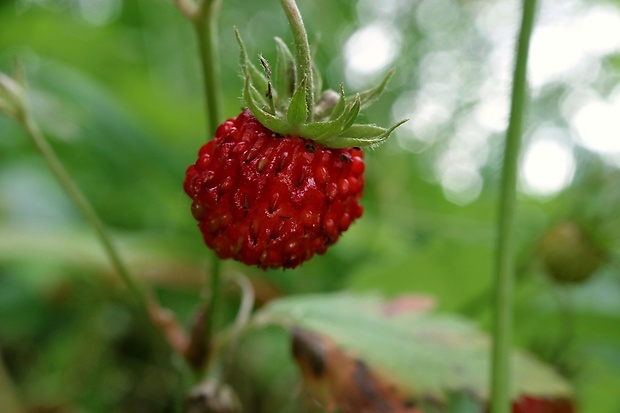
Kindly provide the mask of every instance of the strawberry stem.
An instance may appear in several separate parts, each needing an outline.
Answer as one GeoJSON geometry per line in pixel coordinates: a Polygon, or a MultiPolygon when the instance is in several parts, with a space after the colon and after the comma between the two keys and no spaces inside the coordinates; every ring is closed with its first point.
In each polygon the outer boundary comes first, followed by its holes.
{"type": "Polygon", "coordinates": [[[216,20],[221,0],[203,0],[198,3],[198,7],[190,18],[193,24],[197,37],[198,46],[203,78],[203,82],[205,102],[205,109],[207,124],[207,134],[210,135],[214,134],[218,124],[220,123],[220,100],[218,55],[217,50],[216,20]]]}
{"type": "Polygon", "coordinates": [[[306,121],[310,123],[313,119],[314,97],[314,85],[312,63],[312,55],[307,35],[303,21],[295,0],[281,0],[281,3],[291,28],[293,34],[297,57],[296,86],[300,85],[303,79],[306,79],[306,103],[308,112],[306,121]]]}
{"type": "Polygon", "coordinates": [[[214,252],[210,268],[210,287],[206,317],[205,318],[205,336],[209,339],[213,339],[215,330],[218,326],[219,317],[218,313],[220,310],[220,302],[222,293],[221,266],[221,261],[214,252]]]}
{"type": "Polygon", "coordinates": [[[513,321],[514,275],[514,242],[516,191],[518,160],[522,130],[523,116],[527,94],[527,61],[536,5],[536,0],[523,0],[522,19],[516,52],[515,65],[513,77],[511,109],[505,144],[499,205],[498,236],[496,254],[495,281],[495,302],[491,381],[491,413],[507,413],[511,411],[511,379],[512,373],[510,356],[511,352],[513,321]]]}
{"type": "MultiPolygon", "coordinates": [[[[217,45],[216,24],[219,9],[221,4],[221,0],[200,0],[196,3],[192,0],[174,0],[175,4],[193,25],[197,36],[200,61],[202,69],[207,127],[207,133],[213,137],[220,122],[220,84],[218,63],[219,57],[217,45]]],[[[221,261],[214,253],[210,269],[209,294],[207,298],[207,311],[204,322],[204,337],[208,340],[212,340],[214,336],[214,331],[217,326],[220,303],[222,292],[221,269],[221,261]]]]}
{"type": "Polygon", "coordinates": [[[45,138],[38,126],[30,116],[24,104],[17,113],[16,120],[21,123],[37,149],[45,160],[53,174],[72,202],[95,231],[111,263],[134,298],[148,315],[148,309],[144,293],[132,276],[128,268],[123,261],[109,234],[107,229],[100,217],[72,179],[45,138]]]}

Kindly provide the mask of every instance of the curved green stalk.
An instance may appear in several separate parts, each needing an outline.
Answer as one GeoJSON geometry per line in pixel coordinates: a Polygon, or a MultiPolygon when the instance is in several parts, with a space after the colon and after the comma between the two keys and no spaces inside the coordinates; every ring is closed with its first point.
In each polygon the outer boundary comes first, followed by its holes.
{"type": "Polygon", "coordinates": [[[62,165],[60,161],[36,124],[24,110],[17,118],[24,127],[28,135],[48,165],[50,169],[75,206],[81,213],[94,230],[99,239],[110,261],[115,269],[130,292],[143,309],[148,313],[145,296],[142,290],[131,275],[129,270],[121,258],[103,222],[62,165]]]}
{"type": "Polygon", "coordinates": [[[296,85],[301,84],[302,80],[305,79],[306,85],[306,103],[308,110],[307,122],[311,122],[313,117],[314,99],[314,84],[312,64],[312,55],[307,35],[300,12],[296,4],[295,0],[280,0],[293,33],[297,56],[297,76],[296,85]]]}
{"type": "Polygon", "coordinates": [[[506,139],[503,164],[499,210],[498,237],[496,254],[495,285],[494,338],[492,357],[491,386],[491,413],[507,413],[511,411],[511,350],[513,323],[514,269],[514,241],[517,171],[522,129],[523,114],[527,97],[527,83],[526,76],[529,47],[536,6],[536,0],[523,0],[522,19],[517,47],[512,89],[511,109],[506,139]]]}

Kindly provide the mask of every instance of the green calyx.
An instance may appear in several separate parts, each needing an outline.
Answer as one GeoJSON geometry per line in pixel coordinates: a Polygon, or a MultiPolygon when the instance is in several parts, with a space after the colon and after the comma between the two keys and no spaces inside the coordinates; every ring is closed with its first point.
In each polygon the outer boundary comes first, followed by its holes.
{"type": "Polygon", "coordinates": [[[375,87],[350,97],[345,96],[344,85],[340,84],[340,92],[329,89],[322,92],[321,77],[316,66],[311,61],[309,67],[297,63],[288,47],[281,39],[276,38],[277,61],[274,70],[262,56],[260,56],[261,71],[249,59],[239,32],[235,28],[235,32],[241,51],[241,67],[245,82],[243,92],[243,98],[247,106],[262,125],[274,132],[283,135],[293,134],[312,140],[326,147],[337,148],[375,146],[386,140],[395,129],[407,120],[403,120],[389,128],[366,124],[355,123],[359,112],[376,101],[384,90],[394,71],[389,71],[380,84],[375,87]]]}

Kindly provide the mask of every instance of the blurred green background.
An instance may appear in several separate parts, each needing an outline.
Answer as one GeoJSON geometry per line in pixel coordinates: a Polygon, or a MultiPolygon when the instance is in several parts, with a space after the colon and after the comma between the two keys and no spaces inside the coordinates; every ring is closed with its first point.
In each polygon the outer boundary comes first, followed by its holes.
{"type": "MultiPolygon", "coordinates": [[[[318,45],[316,55],[326,86],[336,89],[343,80],[349,93],[368,87],[393,66],[397,71],[382,99],[362,116],[382,126],[410,117],[389,142],[367,153],[365,215],[327,253],[294,270],[265,272],[226,261],[225,271],[242,273],[252,279],[260,302],[282,295],[342,290],[432,294],[440,311],[463,313],[488,330],[491,316],[493,251],[502,141],[508,112],[513,43],[518,23],[518,1],[456,0],[315,0],[298,0],[308,31],[318,45]]],[[[190,26],[169,0],[1,0],[0,5],[0,70],[9,74],[17,60],[27,72],[31,109],[56,152],[111,230],[132,270],[186,323],[197,304],[210,258],[189,211],[190,203],[182,189],[185,168],[194,161],[199,146],[207,140],[195,39],[190,26]]],[[[519,186],[516,327],[515,343],[546,360],[574,382],[581,413],[614,413],[620,411],[620,170],[620,1],[575,0],[560,2],[542,1],[533,38],[530,69],[532,95],[525,133],[519,186]],[[555,222],[574,221],[606,255],[606,260],[586,283],[560,286],[544,275],[537,252],[540,238],[555,222]]],[[[5,365],[0,375],[0,397],[16,394],[29,412],[174,412],[185,387],[177,361],[138,316],[88,226],[66,198],[17,122],[0,116],[0,351],[5,365]]],[[[252,55],[275,61],[274,35],[292,41],[278,1],[223,0],[218,26],[222,100],[225,117],[235,117],[241,110],[238,52],[232,28],[238,26],[252,55]]],[[[296,376],[282,332],[268,332],[244,338],[239,356],[241,396],[259,412],[307,411],[309,405],[290,396],[296,376]]],[[[233,291],[228,295],[232,312],[239,299],[233,291]]]]}

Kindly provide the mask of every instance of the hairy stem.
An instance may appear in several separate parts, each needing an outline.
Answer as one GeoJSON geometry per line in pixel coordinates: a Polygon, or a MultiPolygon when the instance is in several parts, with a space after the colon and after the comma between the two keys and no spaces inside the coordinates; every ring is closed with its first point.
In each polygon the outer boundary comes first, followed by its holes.
{"type": "Polygon", "coordinates": [[[200,4],[192,21],[197,37],[199,56],[202,70],[205,105],[205,110],[207,125],[207,135],[213,135],[220,121],[221,108],[220,107],[220,96],[219,65],[217,41],[216,20],[220,5],[222,0],[203,0],[200,4]]]}
{"type": "Polygon", "coordinates": [[[297,80],[296,84],[299,85],[304,78],[306,79],[306,104],[308,108],[308,117],[307,121],[312,122],[314,102],[314,86],[312,64],[312,56],[307,35],[301,15],[295,0],[280,0],[293,33],[297,56],[297,80]]]}
{"type": "Polygon", "coordinates": [[[128,289],[140,306],[146,310],[146,300],[143,292],[131,275],[129,270],[121,258],[104,224],[94,209],[71,178],[69,174],[63,166],[51,147],[44,137],[37,125],[24,111],[18,118],[24,127],[35,146],[45,160],[53,174],[72,202],[95,231],[96,234],[114,268],[128,289]]]}
{"type": "Polygon", "coordinates": [[[511,348],[513,324],[514,272],[514,242],[516,191],[519,152],[521,139],[523,116],[527,95],[527,82],[526,77],[528,53],[536,6],[536,0],[523,0],[522,21],[516,51],[516,57],[513,78],[511,109],[505,145],[499,206],[498,237],[496,255],[495,286],[494,337],[492,356],[491,387],[491,413],[507,413],[511,411],[511,348]]]}

